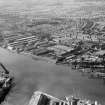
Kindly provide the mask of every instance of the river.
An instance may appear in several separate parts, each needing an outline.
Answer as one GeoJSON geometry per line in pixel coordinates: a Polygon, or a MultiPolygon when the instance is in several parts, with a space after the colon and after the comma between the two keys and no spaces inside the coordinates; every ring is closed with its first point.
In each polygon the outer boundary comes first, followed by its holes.
{"type": "Polygon", "coordinates": [[[28,105],[28,103],[34,91],[39,90],[46,92],[58,98],[64,99],[62,98],[66,95],[74,95],[79,97],[84,98],[95,100],[95,99],[99,101],[105,105],[105,85],[103,85],[102,81],[94,79],[90,79],[86,76],[82,76],[80,72],[74,71],[72,71],[70,67],[59,65],[55,65],[55,64],[44,61],[38,60],[32,60],[32,58],[28,56],[21,55],[13,53],[10,52],[1,48],[0,49],[0,60],[8,69],[15,78],[16,85],[7,97],[7,102],[9,103],[4,105],[28,105]]]}

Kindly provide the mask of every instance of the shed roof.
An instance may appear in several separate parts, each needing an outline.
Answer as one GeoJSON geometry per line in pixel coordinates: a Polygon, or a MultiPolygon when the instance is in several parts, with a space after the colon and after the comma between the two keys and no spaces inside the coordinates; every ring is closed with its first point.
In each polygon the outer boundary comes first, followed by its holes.
{"type": "Polygon", "coordinates": [[[104,55],[105,54],[105,50],[101,50],[97,52],[96,51],[96,55],[104,55]]]}

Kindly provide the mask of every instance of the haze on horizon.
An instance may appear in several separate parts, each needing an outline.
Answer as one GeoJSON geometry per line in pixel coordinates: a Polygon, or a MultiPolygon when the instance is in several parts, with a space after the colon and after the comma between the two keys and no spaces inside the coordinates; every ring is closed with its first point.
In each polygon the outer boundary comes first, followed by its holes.
{"type": "Polygon", "coordinates": [[[101,13],[105,11],[105,0],[0,0],[0,6],[1,10],[0,11],[4,10],[8,12],[9,11],[16,11],[20,12],[23,11],[22,14],[24,11],[27,12],[29,14],[36,14],[34,13],[41,15],[39,14],[45,15],[47,14],[52,15],[50,14],[55,15],[55,14],[58,15],[59,13],[59,16],[64,15],[76,14],[81,16],[82,15],[87,14],[85,15],[89,14],[93,14],[97,12],[97,13],[101,11],[101,13]]]}
{"type": "Polygon", "coordinates": [[[49,5],[51,6],[54,5],[52,6],[57,5],[59,6],[60,5],[65,6],[69,5],[70,8],[83,6],[84,5],[88,5],[86,4],[90,5],[88,4],[93,5],[91,4],[96,5],[105,4],[105,0],[0,0],[0,6],[11,5],[13,6],[21,4],[19,5],[27,5],[34,4],[35,6],[40,5],[44,5],[49,6],[49,5]]]}

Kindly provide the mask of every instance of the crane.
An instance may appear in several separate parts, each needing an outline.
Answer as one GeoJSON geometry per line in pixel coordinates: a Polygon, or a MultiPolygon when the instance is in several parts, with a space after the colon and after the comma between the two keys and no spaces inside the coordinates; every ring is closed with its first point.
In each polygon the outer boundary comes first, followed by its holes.
{"type": "Polygon", "coordinates": [[[9,74],[9,72],[1,62],[0,63],[1,68],[2,67],[6,74],[9,74]]]}

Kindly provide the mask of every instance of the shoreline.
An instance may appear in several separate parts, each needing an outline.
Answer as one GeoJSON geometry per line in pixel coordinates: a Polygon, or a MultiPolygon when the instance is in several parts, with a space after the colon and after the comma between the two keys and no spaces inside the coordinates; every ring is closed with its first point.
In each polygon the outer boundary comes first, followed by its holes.
{"type": "Polygon", "coordinates": [[[18,53],[14,51],[11,51],[11,50],[0,47],[2,49],[15,54],[19,55],[28,56],[26,57],[31,57],[33,61],[34,60],[39,61],[40,60],[41,61],[45,61],[46,62],[55,64],[56,60],[54,60],[48,57],[45,57],[34,55],[30,53],[24,52],[18,53]]]}

